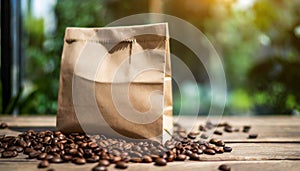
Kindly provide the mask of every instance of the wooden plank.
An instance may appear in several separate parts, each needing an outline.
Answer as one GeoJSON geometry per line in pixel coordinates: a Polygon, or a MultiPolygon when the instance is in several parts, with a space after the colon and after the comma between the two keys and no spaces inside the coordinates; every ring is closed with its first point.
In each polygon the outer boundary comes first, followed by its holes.
{"type": "MultiPolygon", "coordinates": [[[[201,156],[201,160],[206,161],[229,161],[262,160],[300,160],[300,143],[227,143],[226,145],[230,146],[234,149],[231,153],[227,153],[212,155],[202,154],[201,156]]],[[[21,155],[16,158],[0,158],[0,163],[3,162],[23,162],[27,161],[26,156],[27,155],[19,154],[21,155]]]]}
{"type": "MultiPolygon", "coordinates": [[[[150,171],[154,170],[169,171],[181,170],[190,171],[198,170],[213,171],[217,171],[219,166],[223,164],[230,166],[231,170],[256,171],[280,171],[285,170],[294,171],[298,171],[300,167],[300,161],[296,160],[297,161],[289,160],[282,160],[276,161],[271,160],[267,161],[217,161],[207,162],[199,161],[201,162],[192,161],[180,162],[176,162],[168,163],[168,166],[162,167],[154,166],[154,164],[130,163],[127,170],[134,171],[150,171]]],[[[71,163],[63,164],[51,164],[48,168],[42,169],[38,169],[37,166],[38,162],[21,162],[17,163],[5,162],[1,162],[0,166],[0,170],[7,171],[44,171],[50,168],[52,168],[58,171],[63,170],[86,171],[90,171],[93,167],[98,164],[75,165],[71,163]]],[[[115,169],[113,164],[108,167],[108,170],[118,170],[120,169],[115,169]]]]}
{"type": "MultiPolygon", "coordinates": [[[[228,133],[223,131],[223,128],[216,128],[224,132],[222,136],[212,134],[208,132],[207,135],[222,139],[226,142],[300,142],[300,123],[297,125],[294,124],[299,120],[299,118],[291,117],[275,116],[277,117],[255,117],[247,119],[241,119],[241,117],[232,117],[233,119],[226,117],[222,118],[226,121],[232,120],[231,124],[236,128],[240,128],[239,132],[228,133]],[[248,139],[248,134],[241,132],[243,125],[248,125],[252,126],[249,133],[257,133],[259,138],[253,139],[248,139]],[[277,123],[277,125],[272,125],[268,123],[277,123]],[[289,119],[291,124],[287,124],[289,119]],[[268,124],[259,124],[264,122],[268,124]],[[282,124],[285,123],[286,125],[282,124]]],[[[21,117],[1,116],[0,121],[8,122],[10,129],[0,130],[0,134],[16,135],[20,132],[28,130],[28,129],[43,130],[49,129],[54,130],[56,120],[54,116],[45,116],[33,117],[31,116],[21,117]]],[[[189,131],[193,129],[196,130],[198,129],[199,123],[203,123],[206,121],[202,118],[201,118],[193,124],[193,119],[190,117],[184,117],[179,120],[181,125],[189,131]]],[[[175,116],[174,120],[178,119],[175,116]]]]}

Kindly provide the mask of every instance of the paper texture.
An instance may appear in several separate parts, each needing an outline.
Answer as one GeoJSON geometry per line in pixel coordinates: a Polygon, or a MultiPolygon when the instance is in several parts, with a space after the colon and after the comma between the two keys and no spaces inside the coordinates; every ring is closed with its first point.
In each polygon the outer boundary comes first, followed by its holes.
{"type": "Polygon", "coordinates": [[[66,133],[75,132],[84,132],[90,134],[102,134],[117,137],[139,139],[152,139],[163,143],[169,136],[164,129],[172,133],[172,105],[171,72],[169,46],[168,27],[166,23],[159,24],[118,27],[94,28],[67,28],[65,33],[64,46],[62,55],[58,103],[57,124],[57,129],[66,133]]]}

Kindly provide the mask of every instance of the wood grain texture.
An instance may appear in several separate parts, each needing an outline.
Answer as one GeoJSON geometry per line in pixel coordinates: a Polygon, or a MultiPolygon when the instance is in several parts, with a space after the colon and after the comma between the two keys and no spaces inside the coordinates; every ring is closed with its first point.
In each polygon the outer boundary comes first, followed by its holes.
{"type": "MultiPolygon", "coordinates": [[[[231,153],[218,154],[213,156],[207,155],[201,155],[201,161],[197,162],[193,161],[175,162],[168,163],[168,167],[158,167],[151,164],[136,164],[130,163],[128,170],[139,171],[162,170],[166,171],[183,170],[212,170],[218,170],[219,165],[226,164],[230,166],[231,170],[256,171],[265,170],[263,171],[276,170],[287,170],[298,171],[300,167],[300,118],[296,117],[282,116],[277,116],[267,117],[223,117],[221,122],[227,122],[236,128],[240,128],[240,132],[228,133],[223,131],[223,128],[216,128],[224,133],[222,136],[211,134],[211,136],[225,140],[226,144],[234,149],[231,153]],[[250,133],[258,133],[258,138],[254,139],[248,139],[248,133],[243,133],[241,130],[244,125],[251,125],[250,133]]],[[[20,117],[0,116],[0,122],[7,122],[10,128],[0,130],[0,134],[12,135],[16,135],[23,131],[30,129],[40,130],[49,129],[55,130],[56,121],[55,116],[49,116],[27,117],[29,116],[20,117]]],[[[0,158],[0,171],[15,171],[48,170],[36,168],[39,161],[33,159],[26,159],[25,155],[21,154],[15,158],[9,159],[0,158]]],[[[199,124],[205,124],[207,117],[174,117],[174,121],[179,123],[188,130],[198,129],[199,124]]],[[[88,164],[81,166],[75,165],[71,163],[66,163],[62,164],[53,164],[48,167],[57,170],[89,170],[97,164],[88,164]]],[[[219,118],[210,118],[213,122],[217,122],[219,118]]],[[[108,170],[116,170],[112,164],[108,170]]]]}

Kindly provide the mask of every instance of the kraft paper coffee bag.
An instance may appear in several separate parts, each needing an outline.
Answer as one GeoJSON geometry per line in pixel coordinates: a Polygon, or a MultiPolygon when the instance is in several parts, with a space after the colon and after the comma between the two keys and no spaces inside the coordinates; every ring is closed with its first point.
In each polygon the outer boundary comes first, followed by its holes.
{"type": "Polygon", "coordinates": [[[116,27],[90,28],[66,28],[61,64],[60,82],[58,102],[57,125],[57,129],[66,133],[75,132],[84,132],[88,134],[102,134],[115,137],[138,139],[150,139],[162,142],[170,138],[168,132],[172,133],[172,104],[171,73],[168,28],[167,22],[158,24],[116,27]]]}

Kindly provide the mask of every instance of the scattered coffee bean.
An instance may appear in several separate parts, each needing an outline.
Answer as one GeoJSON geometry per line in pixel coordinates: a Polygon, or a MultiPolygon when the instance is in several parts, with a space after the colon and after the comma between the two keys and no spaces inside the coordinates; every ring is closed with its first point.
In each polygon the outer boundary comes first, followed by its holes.
{"type": "Polygon", "coordinates": [[[243,127],[243,132],[248,133],[251,127],[251,126],[246,125],[244,126],[243,127]]]}
{"type": "Polygon", "coordinates": [[[218,169],[222,171],[230,171],[231,169],[228,165],[224,164],[220,165],[218,169]]]}
{"type": "Polygon", "coordinates": [[[91,170],[94,171],[107,171],[107,168],[104,166],[96,166],[91,170]]]}
{"type": "Polygon", "coordinates": [[[38,168],[45,168],[49,166],[50,165],[48,161],[46,160],[41,161],[38,165],[38,168]]]}
{"type": "Polygon", "coordinates": [[[163,166],[167,165],[167,161],[163,158],[159,158],[155,160],[155,165],[159,166],[163,166]]]}
{"type": "Polygon", "coordinates": [[[110,162],[107,160],[100,160],[98,164],[100,166],[105,166],[106,167],[110,165],[110,162]]]}
{"type": "Polygon", "coordinates": [[[153,161],[151,157],[146,155],[145,157],[144,155],[142,161],[145,163],[151,163],[153,161]]]}
{"type": "Polygon", "coordinates": [[[2,152],[2,153],[1,157],[4,158],[9,158],[16,157],[18,155],[17,151],[6,151],[2,152]]]}
{"type": "Polygon", "coordinates": [[[214,144],[216,144],[219,140],[215,138],[212,138],[209,142],[209,143],[214,144]]]}
{"type": "Polygon", "coordinates": [[[215,129],[214,134],[218,135],[222,135],[224,133],[218,130],[216,130],[215,129]]]}
{"type": "Polygon", "coordinates": [[[248,138],[251,139],[256,139],[258,135],[259,134],[249,134],[248,138]]]}
{"type": "Polygon", "coordinates": [[[8,124],[4,122],[3,122],[1,123],[0,124],[0,129],[4,129],[8,127],[8,124]]]}
{"type": "Polygon", "coordinates": [[[120,161],[116,163],[115,168],[121,169],[125,169],[129,166],[124,162],[120,161]]]}
{"type": "Polygon", "coordinates": [[[215,144],[215,145],[220,146],[225,146],[225,145],[224,141],[220,140],[218,140],[215,144]]]}
{"type": "Polygon", "coordinates": [[[190,160],[196,160],[196,161],[200,160],[200,156],[198,154],[194,153],[193,153],[189,156],[190,158],[190,160]]]}
{"type": "Polygon", "coordinates": [[[224,146],[224,148],[223,146],[224,152],[231,152],[232,150],[232,148],[228,146],[224,146]]]}
{"type": "Polygon", "coordinates": [[[177,154],[176,160],[178,161],[182,161],[186,160],[187,156],[183,154],[179,154],[178,156],[177,154]]]}
{"type": "Polygon", "coordinates": [[[75,164],[82,165],[86,163],[86,159],[82,158],[75,158],[74,161],[75,164]]]}
{"type": "MultiPolygon", "coordinates": [[[[209,137],[202,132],[200,136],[201,140],[197,139],[200,132],[198,131],[193,131],[186,134],[186,129],[178,125],[174,130],[173,138],[167,141],[163,145],[150,140],[139,142],[127,142],[127,140],[106,137],[103,135],[99,135],[87,136],[86,134],[76,133],[65,134],[59,131],[50,131],[48,130],[37,132],[33,130],[29,130],[17,136],[10,136],[0,135],[0,149],[1,157],[14,157],[18,155],[18,153],[22,152],[30,158],[36,158],[42,161],[38,165],[39,168],[45,167],[51,163],[55,163],[72,162],[79,165],[84,164],[87,162],[92,163],[98,162],[98,165],[91,169],[96,170],[106,170],[110,163],[116,163],[115,167],[121,169],[127,168],[126,162],[132,161],[130,162],[140,163],[138,162],[149,163],[155,161],[155,165],[159,166],[163,166],[167,165],[167,162],[179,161],[183,161],[187,159],[198,161],[203,153],[212,155],[216,153],[230,152],[233,148],[227,147],[223,141],[219,139],[212,139],[208,143],[206,139],[209,137]]],[[[204,127],[199,126],[199,130],[202,131],[223,125],[225,129],[227,127],[233,129],[229,124],[214,124],[208,121],[204,127]]],[[[217,130],[214,134],[220,134],[217,130]]]]}
{"type": "Polygon", "coordinates": [[[215,155],[215,151],[212,149],[206,149],[203,151],[205,154],[214,155],[215,155]]]}
{"type": "Polygon", "coordinates": [[[232,132],[235,130],[230,126],[226,126],[225,128],[224,126],[224,131],[227,132],[231,133],[232,132]]]}
{"type": "Polygon", "coordinates": [[[62,163],[64,161],[58,156],[54,157],[50,160],[52,163],[62,163]]]}

